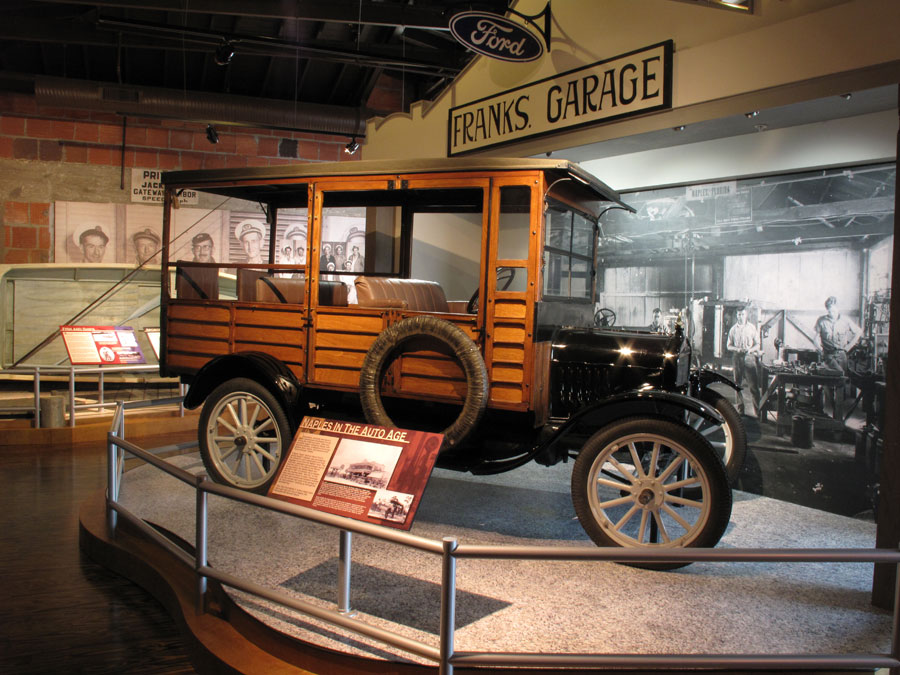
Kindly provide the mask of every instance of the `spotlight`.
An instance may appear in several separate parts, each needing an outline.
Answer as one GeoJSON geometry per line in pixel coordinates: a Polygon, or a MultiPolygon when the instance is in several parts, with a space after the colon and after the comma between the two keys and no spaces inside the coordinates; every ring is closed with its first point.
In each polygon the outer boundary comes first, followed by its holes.
{"type": "Polygon", "coordinates": [[[215,63],[220,66],[224,66],[229,65],[235,53],[234,44],[228,41],[225,41],[216,48],[214,55],[215,63]]]}
{"type": "Polygon", "coordinates": [[[759,115],[759,111],[750,111],[752,112],[745,113],[745,117],[749,119],[751,119],[759,115]]]}
{"type": "Polygon", "coordinates": [[[852,93],[845,93],[840,96],[845,100],[850,100],[852,97],[852,93]]]}
{"type": "Polygon", "coordinates": [[[673,131],[680,132],[685,130],[685,126],[683,125],[679,125],[674,127],[673,126],[673,131]]]}
{"type": "Polygon", "coordinates": [[[358,150],[360,146],[359,142],[357,141],[355,135],[347,144],[344,149],[347,154],[351,155],[355,154],[358,150]]]}
{"type": "Polygon", "coordinates": [[[206,128],[206,136],[208,140],[211,144],[217,144],[219,141],[218,133],[212,124],[208,124],[206,128]]]}

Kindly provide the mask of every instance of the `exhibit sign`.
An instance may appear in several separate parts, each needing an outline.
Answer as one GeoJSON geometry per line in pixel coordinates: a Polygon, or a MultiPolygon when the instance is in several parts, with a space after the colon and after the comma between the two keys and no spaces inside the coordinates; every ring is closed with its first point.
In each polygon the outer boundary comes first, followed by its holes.
{"type": "MultiPolygon", "coordinates": [[[[162,171],[158,170],[134,168],[131,171],[131,202],[154,204],[163,204],[164,190],[161,180],[162,171]]],[[[178,200],[181,205],[198,205],[199,197],[197,190],[184,190],[179,193],[178,200]]]]}
{"type": "Polygon", "coordinates": [[[575,69],[468,103],[450,108],[448,120],[448,157],[518,141],[672,107],[672,75],[674,44],[670,40],[575,69]]]}
{"type": "Polygon", "coordinates": [[[307,416],[303,419],[268,493],[270,497],[333,514],[405,530],[409,529],[443,441],[443,434],[393,428],[307,416]]]}
{"type": "Polygon", "coordinates": [[[71,365],[119,365],[142,364],[146,362],[135,335],[134,330],[130,327],[92,326],[75,326],[65,325],[59,327],[71,365]]]}

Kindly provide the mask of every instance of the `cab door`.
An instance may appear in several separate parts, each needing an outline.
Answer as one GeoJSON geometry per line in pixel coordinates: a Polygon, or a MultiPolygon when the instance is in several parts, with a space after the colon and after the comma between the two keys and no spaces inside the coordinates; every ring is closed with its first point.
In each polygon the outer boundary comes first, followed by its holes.
{"type": "Polygon", "coordinates": [[[539,294],[540,228],[539,220],[541,212],[540,175],[519,175],[512,177],[499,177],[492,180],[490,226],[485,269],[485,277],[480,311],[485,327],[485,360],[491,376],[491,407],[519,410],[527,410],[532,399],[532,389],[535,385],[533,355],[534,337],[533,333],[535,304],[539,294]]]}

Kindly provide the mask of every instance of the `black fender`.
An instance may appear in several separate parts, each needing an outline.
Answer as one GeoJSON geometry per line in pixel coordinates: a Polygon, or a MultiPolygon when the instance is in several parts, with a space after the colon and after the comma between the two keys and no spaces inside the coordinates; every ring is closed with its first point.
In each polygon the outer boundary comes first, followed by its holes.
{"type": "Polygon", "coordinates": [[[540,463],[552,464],[563,458],[562,448],[570,446],[568,442],[560,444],[564,439],[571,437],[580,441],[586,430],[593,432],[610,423],[627,417],[640,416],[666,419],[684,423],[684,411],[699,415],[713,424],[724,425],[724,419],[712,406],[698,399],[683,394],[658,390],[630,391],[613,396],[583,407],[558,427],[548,425],[549,433],[542,438],[540,444],[530,454],[540,463]]]}
{"type": "Polygon", "coordinates": [[[193,378],[184,400],[185,408],[192,409],[200,406],[217,386],[230,379],[240,377],[251,379],[266,387],[277,398],[294,426],[294,412],[299,401],[302,387],[293,374],[284,363],[267,353],[248,351],[219,356],[206,363],[193,378]]]}
{"type": "Polygon", "coordinates": [[[690,381],[691,393],[695,395],[699,394],[702,390],[707,389],[712,383],[721,383],[726,385],[737,391],[741,391],[742,387],[738,385],[732,380],[708,368],[703,368],[691,372],[690,381]]]}

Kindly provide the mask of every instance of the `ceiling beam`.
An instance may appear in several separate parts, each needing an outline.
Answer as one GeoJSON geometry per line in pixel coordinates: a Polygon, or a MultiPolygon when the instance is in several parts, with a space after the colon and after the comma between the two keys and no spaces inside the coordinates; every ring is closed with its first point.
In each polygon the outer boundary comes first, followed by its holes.
{"type": "MultiPolygon", "coordinates": [[[[99,8],[112,8],[162,11],[179,13],[222,14],[272,19],[290,19],[389,26],[398,26],[436,30],[449,30],[446,8],[437,3],[437,7],[401,4],[393,5],[385,3],[354,0],[330,0],[326,2],[302,0],[295,2],[284,2],[280,0],[196,0],[186,3],[181,0],[93,0],[87,4],[84,0],[35,0],[55,4],[89,5],[99,8]]],[[[498,6],[505,6],[505,2],[497,2],[498,6]]]]}

